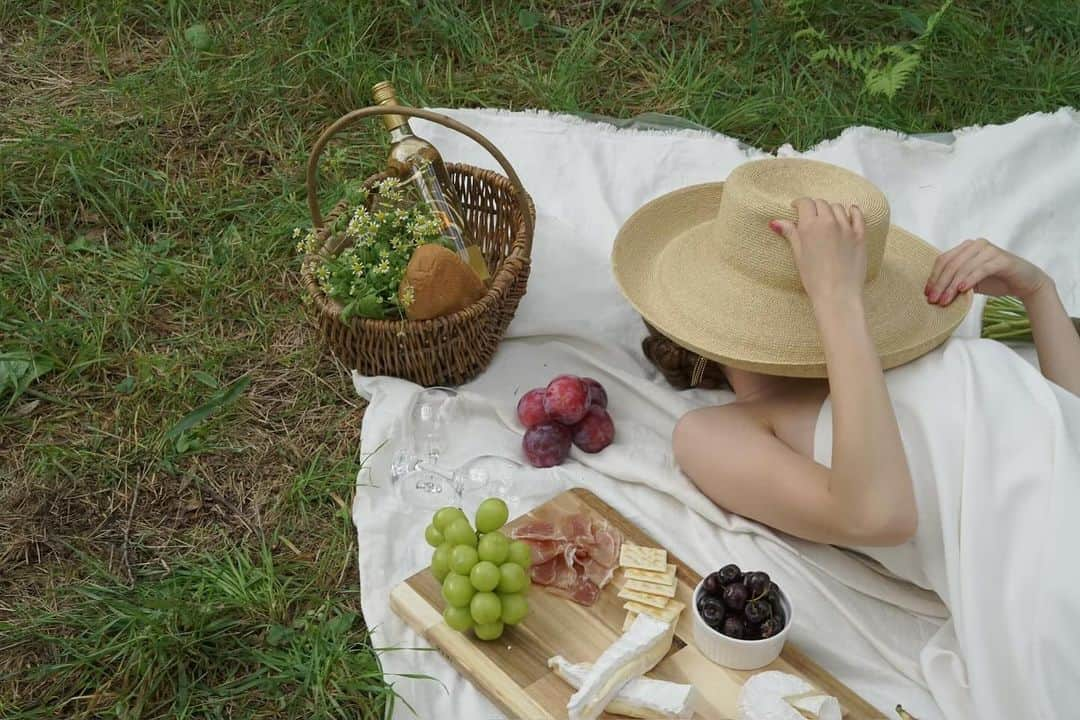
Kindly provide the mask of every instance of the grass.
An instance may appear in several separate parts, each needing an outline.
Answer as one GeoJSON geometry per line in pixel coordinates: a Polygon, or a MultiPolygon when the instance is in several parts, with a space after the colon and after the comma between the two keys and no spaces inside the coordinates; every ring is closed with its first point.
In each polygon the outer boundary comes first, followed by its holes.
{"type": "MultiPolygon", "coordinates": [[[[956,2],[924,39],[921,26],[939,3],[739,2],[537,0],[530,3],[393,0],[373,1],[33,0],[0,5],[0,452],[0,716],[7,718],[271,718],[380,717],[393,696],[392,679],[383,679],[358,606],[354,538],[348,513],[363,408],[343,370],[319,352],[301,306],[290,230],[305,221],[301,169],[318,130],[349,109],[367,104],[370,84],[391,76],[404,99],[426,105],[535,107],[627,117],[646,111],[672,113],[763,147],[806,147],[857,123],[919,133],[1009,120],[1024,113],[1077,103],[1080,93],[1080,6],[1070,0],[956,2]],[[879,44],[918,52],[919,58],[892,98],[866,91],[864,69],[813,57],[824,48],[867,49],[879,44]],[[184,36],[189,26],[207,26],[212,46],[201,52],[184,36]]],[[[378,166],[385,146],[377,129],[360,128],[336,144],[327,161],[325,199],[378,166]]]]}

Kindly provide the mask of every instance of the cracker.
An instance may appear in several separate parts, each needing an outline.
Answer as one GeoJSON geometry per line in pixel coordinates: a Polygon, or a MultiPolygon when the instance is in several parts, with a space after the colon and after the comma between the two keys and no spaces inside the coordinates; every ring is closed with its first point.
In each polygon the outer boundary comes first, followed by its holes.
{"type": "Polygon", "coordinates": [[[622,607],[629,611],[647,614],[657,619],[671,623],[676,621],[684,608],[685,610],[685,604],[677,600],[670,600],[665,608],[658,608],[632,601],[628,601],[622,607]]]}
{"type": "Polygon", "coordinates": [[[659,608],[664,608],[669,603],[667,598],[623,588],[618,594],[618,597],[624,599],[659,608]]]}
{"type": "Polygon", "coordinates": [[[636,580],[627,580],[624,585],[624,589],[673,599],[676,595],[676,585],[662,585],[636,580]]]}
{"type": "Polygon", "coordinates": [[[667,564],[665,571],[661,572],[657,572],[632,568],[624,568],[624,575],[627,579],[631,579],[660,584],[676,584],[676,573],[677,567],[673,564],[667,564]]]}
{"type": "Polygon", "coordinates": [[[628,611],[622,627],[623,632],[627,631],[636,619],[638,617],[638,613],[632,611],[628,611]]]}
{"type": "Polygon", "coordinates": [[[661,572],[667,571],[667,553],[664,549],[643,547],[624,542],[621,547],[619,564],[624,567],[661,572]]]}

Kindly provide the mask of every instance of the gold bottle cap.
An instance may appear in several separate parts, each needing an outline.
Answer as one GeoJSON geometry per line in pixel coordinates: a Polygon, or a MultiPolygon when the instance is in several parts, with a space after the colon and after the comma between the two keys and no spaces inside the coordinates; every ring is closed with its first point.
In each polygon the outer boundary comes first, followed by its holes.
{"type": "MultiPolygon", "coordinates": [[[[372,89],[373,98],[378,105],[390,105],[395,106],[399,105],[394,87],[390,81],[383,81],[374,85],[372,89]]],[[[381,116],[385,127],[389,130],[393,130],[396,128],[407,124],[407,120],[404,116],[393,114],[387,114],[381,116]]]]}

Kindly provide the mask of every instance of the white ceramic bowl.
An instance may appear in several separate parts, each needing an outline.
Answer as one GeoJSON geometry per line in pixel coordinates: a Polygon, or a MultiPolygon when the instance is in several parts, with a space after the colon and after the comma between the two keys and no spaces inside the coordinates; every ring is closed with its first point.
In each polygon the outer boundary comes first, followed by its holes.
{"type": "Polygon", "coordinates": [[[710,660],[725,667],[742,670],[752,670],[768,665],[780,655],[793,621],[792,605],[782,590],[778,593],[786,615],[786,622],[781,631],[772,637],[759,640],[744,640],[728,637],[710,627],[701,617],[697,607],[699,598],[703,591],[703,579],[695,588],[693,596],[693,627],[695,644],[701,653],[710,660]]]}

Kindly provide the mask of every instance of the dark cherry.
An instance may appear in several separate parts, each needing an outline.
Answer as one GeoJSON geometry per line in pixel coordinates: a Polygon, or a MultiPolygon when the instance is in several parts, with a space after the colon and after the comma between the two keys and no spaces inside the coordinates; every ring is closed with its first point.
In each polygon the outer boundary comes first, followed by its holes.
{"type": "Polygon", "coordinates": [[[703,620],[709,625],[713,627],[719,627],[725,619],[725,609],[723,603],[717,598],[710,596],[703,596],[698,604],[698,610],[703,620]]]}
{"type": "Polygon", "coordinates": [[[744,634],[743,639],[748,640],[757,640],[761,639],[760,624],[748,622],[744,618],[744,634]]]}
{"type": "Polygon", "coordinates": [[[752,598],[759,598],[765,595],[769,591],[771,583],[769,576],[763,572],[758,571],[747,573],[744,578],[744,583],[749,590],[752,598]]]}
{"type": "Polygon", "coordinates": [[[761,639],[771,638],[781,631],[783,627],[783,623],[773,616],[763,621],[760,625],[759,630],[761,639]]]}
{"type": "Polygon", "coordinates": [[[725,587],[723,593],[723,601],[725,606],[731,610],[741,613],[749,599],[749,591],[745,586],[739,583],[732,583],[725,587]]]}
{"type": "Polygon", "coordinates": [[[754,623],[760,623],[772,616],[772,609],[768,603],[762,600],[755,600],[748,603],[744,610],[745,619],[749,622],[754,623]]]}
{"type": "Polygon", "coordinates": [[[734,616],[728,616],[724,621],[721,631],[724,635],[737,639],[744,639],[745,633],[745,625],[743,620],[734,616]]]}
{"type": "Polygon", "coordinates": [[[778,590],[778,587],[768,593],[765,599],[768,603],[772,611],[772,615],[782,619],[784,616],[784,611],[778,590]]]}
{"type": "Polygon", "coordinates": [[[736,582],[742,579],[742,573],[739,567],[734,564],[728,564],[721,568],[718,572],[721,584],[726,586],[731,583],[736,582]]]}
{"type": "Polygon", "coordinates": [[[703,591],[709,595],[720,597],[723,590],[723,584],[719,572],[714,572],[707,576],[703,583],[703,591]]]}

